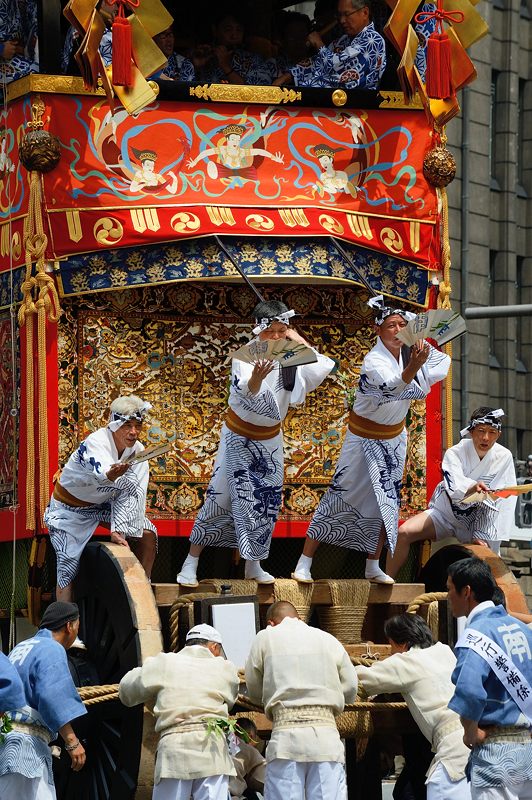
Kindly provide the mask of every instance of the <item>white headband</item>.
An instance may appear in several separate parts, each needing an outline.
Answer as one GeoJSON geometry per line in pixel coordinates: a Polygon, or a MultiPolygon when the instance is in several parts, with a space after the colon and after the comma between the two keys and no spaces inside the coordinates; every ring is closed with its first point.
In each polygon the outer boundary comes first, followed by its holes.
{"type": "Polygon", "coordinates": [[[374,312],[376,315],[374,324],[381,325],[388,316],[395,315],[399,315],[404,318],[407,322],[415,319],[416,314],[402,309],[390,307],[385,305],[383,295],[378,295],[370,299],[367,304],[374,312]]]}
{"type": "Polygon", "coordinates": [[[501,432],[502,428],[502,424],[498,419],[504,416],[504,411],[500,408],[490,412],[484,416],[471,420],[467,427],[461,430],[460,433],[462,438],[470,438],[470,431],[477,426],[483,424],[487,424],[501,432]]]}
{"type": "Polygon", "coordinates": [[[116,412],[111,412],[110,420],[107,426],[112,432],[117,431],[124,424],[130,420],[134,419],[142,423],[146,414],[152,407],[150,403],[145,401],[142,406],[132,412],[123,414],[116,412]]]}
{"type": "Polygon", "coordinates": [[[267,317],[256,320],[257,324],[255,328],[253,328],[253,334],[256,335],[265,330],[275,321],[280,322],[288,326],[290,324],[289,319],[295,316],[296,312],[292,309],[276,316],[271,317],[267,317]]]}

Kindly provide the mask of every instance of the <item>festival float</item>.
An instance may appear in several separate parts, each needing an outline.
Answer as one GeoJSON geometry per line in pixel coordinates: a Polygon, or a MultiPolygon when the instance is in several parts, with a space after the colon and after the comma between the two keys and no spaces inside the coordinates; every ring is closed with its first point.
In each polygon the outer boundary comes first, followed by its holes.
{"type": "MultiPolygon", "coordinates": [[[[430,45],[426,86],[414,65],[418,42],[412,26],[416,3],[394,2],[385,33],[400,53],[401,92],[156,83],[149,78],[166,60],[150,38],[172,23],[159,0],[124,5],[132,31],[132,53],[106,70],[98,53],[98,12],[95,1],[68,4],[69,19],[87,38],[80,79],[40,73],[9,84],[3,105],[0,189],[0,342],[1,346],[0,569],[4,577],[3,620],[24,612],[36,624],[55,582],[42,519],[56,472],[86,435],[106,423],[110,402],[121,393],[137,393],[154,406],[142,439],[146,445],[171,444],[170,450],[152,461],[147,513],[157,526],[161,544],[152,586],[132,554],[104,541],[87,546],[76,586],[88,663],[80,689],[88,705],[87,764],[82,773],[64,772],[57,780],[59,798],[150,797],[155,743],[150,712],[120,706],[115,688],[122,674],[162,648],[177,647],[200,612],[201,601],[225,591],[248,598],[257,585],[241,579],[233,555],[220,553],[205,561],[206,578],[196,594],[180,590],[173,578],[212,471],[226,402],[230,352],[248,340],[256,286],[264,297],[281,299],[302,317],[297,329],[339,363],[339,370],[311,395],[304,409],[291,409],[285,424],[285,493],[272,547],[272,572],[288,577],[313,511],[330,482],[346,428],[346,397],[356,384],[360,362],[373,343],[372,318],[366,304],[369,294],[381,294],[415,311],[450,307],[450,255],[446,187],[455,175],[454,159],[446,147],[445,125],[459,112],[457,92],[476,76],[466,49],[488,30],[470,0],[446,0],[434,10],[440,31],[430,45]]],[[[466,552],[461,545],[410,565],[406,582],[384,587],[361,581],[362,563],[345,551],[316,562],[319,581],[307,588],[286,577],[256,592],[261,610],[274,599],[287,599],[339,638],[355,658],[384,654],[382,620],[407,606],[426,615],[443,642],[453,635],[442,595],[446,565],[466,552]]],[[[452,444],[451,376],[443,387],[411,407],[402,515],[421,511],[440,477],[442,450],[452,444]]],[[[350,708],[341,721],[347,741],[351,797],[359,797],[353,776],[364,774],[365,797],[381,785],[374,754],[369,768],[360,743],[374,730],[412,726],[403,703],[350,708]]],[[[492,553],[488,557],[513,610],[527,610],[514,577],[492,553]]]]}

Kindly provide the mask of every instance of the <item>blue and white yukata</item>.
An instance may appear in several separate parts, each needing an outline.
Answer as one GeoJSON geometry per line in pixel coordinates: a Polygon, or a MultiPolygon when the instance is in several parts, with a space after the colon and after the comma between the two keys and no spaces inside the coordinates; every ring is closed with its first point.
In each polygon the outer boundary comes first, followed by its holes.
{"type": "MultiPolygon", "coordinates": [[[[427,43],[429,38],[436,28],[436,20],[434,17],[426,21],[420,22],[414,21],[413,25],[419,41],[419,45],[417,51],[415,61],[415,65],[424,84],[426,80],[426,65],[427,43]]],[[[432,3],[424,3],[417,13],[433,13],[437,7],[432,3]]]]}
{"type": "Polygon", "coordinates": [[[438,540],[453,535],[462,542],[470,542],[474,539],[484,540],[496,553],[504,536],[513,526],[516,497],[500,498],[493,500],[489,498],[481,502],[465,504],[461,502],[469,489],[480,480],[493,489],[516,485],[516,477],[513,455],[508,449],[495,442],[488,452],[480,460],[471,438],[463,438],[460,442],[447,450],[443,458],[442,467],[444,478],[436,487],[429,504],[428,512],[433,522],[438,540]]]}
{"type": "MultiPolygon", "coordinates": [[[[315,540],[370,553],[376,552],[383,524],[389,548],[393,554],[396,545],[399,517],[400,497],[407,446],[407,433],[404,428],[400,434],[390,439],[365,438],[347,431],[338,463],[330,486],[320,502],[307,531],[307,536],[315,540]]],[[[423,400],[429,393],[431,387],[446,376],[450,363],[450,357],[431,347],[429,357],[412,382],[406,385],[401,376],[404,369],[402,355],[397,360],[378,337],[377,343],[363,360],[353,410],[357,415],[380,425],[395,426],[405,419],[412,400],[423,400]]]]}
{"type": "MultiPolygon", "coordinates": [[[[259,55],[238,47],[232,54],[231,68],[242,78],[244,84],[251,85],[269,85],[271,81],[268,69],[263,59],[259,55]]],[[[227,76],[222,68],[215,61],[205,66],[197,80],[202,82],[213,83],[227,83],[227,76]]]]}
{"type": "MultiPolygon", "coordinates": [[[[205,502],[198,514],[190,536],[190,543],[205,546],[238,547],[242,558],[255,561],[267,558],[273,530],[281,503],[284,469],[283,439],[282,432],[266,440],[252,440],[231,431],[224,422],[212,477],[206,492],[205,502]]],[[[262,382],[261,388],[255,396],[248,389],[248,383],[254,366],[233,358],[229,407],[244,421],[254,426],[271,427],[283,421],[289,408],[303,403],[307,394],[319,386],[334,367],[335,361],[316,352],[317,362],[297,367],[293,390],[284,389],[279,363],[275,363],[274,369],[262,382]]]]}
{"type": "Polygon", "coordinates": [[[28,0],[22,9],[17,0],[0,0],[0,79],[7,83],[39,71],[38,56],[35,50],[35,32],[33,28],[36,16],[36,5],[35,0],[28,0]],[[6,60],[2,59],[3,43],[13,41],[25,43],[25,55],[15,55],[10,59],[6,60]],[[32,31],[32,42],[28,42],[27,36],[32,31]]]}
{"type": "Polygon", "coordinates": [[[23,687],[17,671],[6,656],[0,651],[0,713],[1,713],[19,708],[25,704],[25,699],[23,687]]]}
{"type": "MultiPolygon", "coordinates": [[[[472,749],[468,766],[473,800],[523,800],[532,798],[532,758],[531,719],[523,713],[505,686],[513,686],[523,699],[530,696],[532,683],[532,631],[523,623],[508,615],[502,606],[496,606],[489,600],[476,606],[468,617],[465,630],[456,645],[457,664],[452,676],[455,692],[448,706],[463,718],[477,722],[478,726],[489,731],[488,737],[483,744],[472,749]],[[468,644],[468,639],[477,640],[480,632],[499,647],[503,654],[495,656],[495,663],[502,667],[503,680],[498,676],[488,661],[468,644]],[[516,667],[525,682],[518,680],[516,667]]],[[[488,643],[488,650],[494,648],[488,643]]]]}
{"type": "MultiPolygon", "coordinates": [[[[68,31],[64,43],[61,60],[61,69],[64,74],[68,74],[69,66],[74,56],[74,51],[77,51],[81,43],[79,37],[75,28],[71,26],[68,31]]],[[[110,66],[112,62],[112,31],[109,27],[104,32],[99,45],[99,51],[105,66],[110,66]]]]}
{"type": "Polygon", "coordinates": [[[33,637],[22,642],[13,649],[8,658],[21,679],[24,692],[24,703],[15,711],[10,712],[13,728],[0,747],[0,796],[6,800],[17,797],[21,800],[28,798],[55,798],[51,751],[47,743],[56,739],[60,728],[87,713],[72,680],[64,647],[56,641],[49,630],[39,630],[33,637]]]}
{"type": "Polygon", "coordinates": [[[183,55],[173,52],[169,57],[165,67],[150,76],[154,80],[162,78],[166,78],[177,81],[190,82],[195,81],[195,70],[194,65],[191,60],[187,59],[183,55]]]}
{"type": "Polygon", "coordinates": [[[359,34],[352,38],[346,35],[321,48],[308,64],[299,64],[290,68],[296,86],[321,87],[333,87],[340,86],[347,89],[377,89],[386,65],[386,55],[384,38],[376,31],[373,23],[369,23],[359,34]]]}
{"type": "Polygon", "coordinates": [[[75,500],[81,501],[80,506],[71,505],[52,497],[44,515],[44,520],[49,529],[50,539],[57,556],[57,584],[62,589],[71,583],[78,571],[81,554],[99,524],[105,523],[114,531],[125,537],[142,538],[144,530],[149,530],[156,534],[156,528],[145,516],[146,497],[149,478],[149,462],[145,461],[131,466],[126,473],[112,482],[105,476],[112,465],[126,460],[145,448],[138,440],[134,446],[125,449],[120,459],[111,431],[107,428],[100,428],[85,439],[71,456],[60,475],[59,484],[75,500]]]}

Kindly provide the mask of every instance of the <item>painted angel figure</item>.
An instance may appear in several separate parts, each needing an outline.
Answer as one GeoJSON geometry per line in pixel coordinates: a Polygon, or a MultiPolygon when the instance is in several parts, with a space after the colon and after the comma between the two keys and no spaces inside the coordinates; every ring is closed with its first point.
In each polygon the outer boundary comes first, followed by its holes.
{"type": "Polygon", "coordinates": [[[192,170],[200,160],[216,157],[218,161],[207,160],[207,173],[211,179],[237,177],[254,181],[258,180],[256,168],[253,163],[255,156],[261,156],[272,160],[277,163],[284,164],[284,155],[279,152],[273,154],[264,148],[246,147],[241,146],[242,138],[246,132],[246,126],[239,124],[229,124],[222,129],[221,134],[225,137],[226,143],[204,150],[197,156],[187,162],[187,167],[192,170]]]}
{"type": "MultiPolygon", "coordinates": [[[[362,182],[365,163],[367,159],[367,151],[363,149],[356,151],[355,159],[348,164],[345,170],[339,170],[335,168],[334,161],[335,155],[347,148],[341,147],[334,147],[326,143],[319,143],[310,150],[318,160],[323,170],[313,188],[318,194],[322,195],[326,192],[332,195],[346,192],[356,199],[358,185],[362,182]]],[[[355,116],[349,116],[344,123],[349,127],[355,145],[365,144],[367,140],[364,131],[362,120],[355,116]]]]}
{"type": "Polygon", "coordinates": [[[177,176],[172,171],[168,171],[167,177],[159,173],[155,172],[155,164],[157,157],[157,153],[153,150],[140,150],[132,147],[133,154],[140,164],[140,168],[136,170],[130,184],[129,189],[130,193],[151,193],[159,190],[163,188],[170,194],[175,194],[177,190],[177,176]]]}

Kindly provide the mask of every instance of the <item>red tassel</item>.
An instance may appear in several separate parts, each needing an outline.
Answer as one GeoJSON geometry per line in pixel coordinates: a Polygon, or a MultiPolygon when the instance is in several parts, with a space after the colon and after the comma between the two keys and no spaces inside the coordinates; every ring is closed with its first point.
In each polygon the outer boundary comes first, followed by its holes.
{"type": "Polygon", "coordinates": [[[132,52],[132,36],[130,24],[128,20],[123,14],[123,6],[119,6],[119,11],[114,20],[112,27],[112,81],[113,85],[130,87],[132,84],[132,72],[131,68],[132,52]]]}
{"type": "Polygon", "coordinates": [[[434,99],[446,99],[454,95],[454,89],[452,84],[451,61],[451,46],[449,38],[445,32],[441,33],[434,32],[429,38],[427,44],[426,75],[426,92],[429,98],[434,99]]]}

